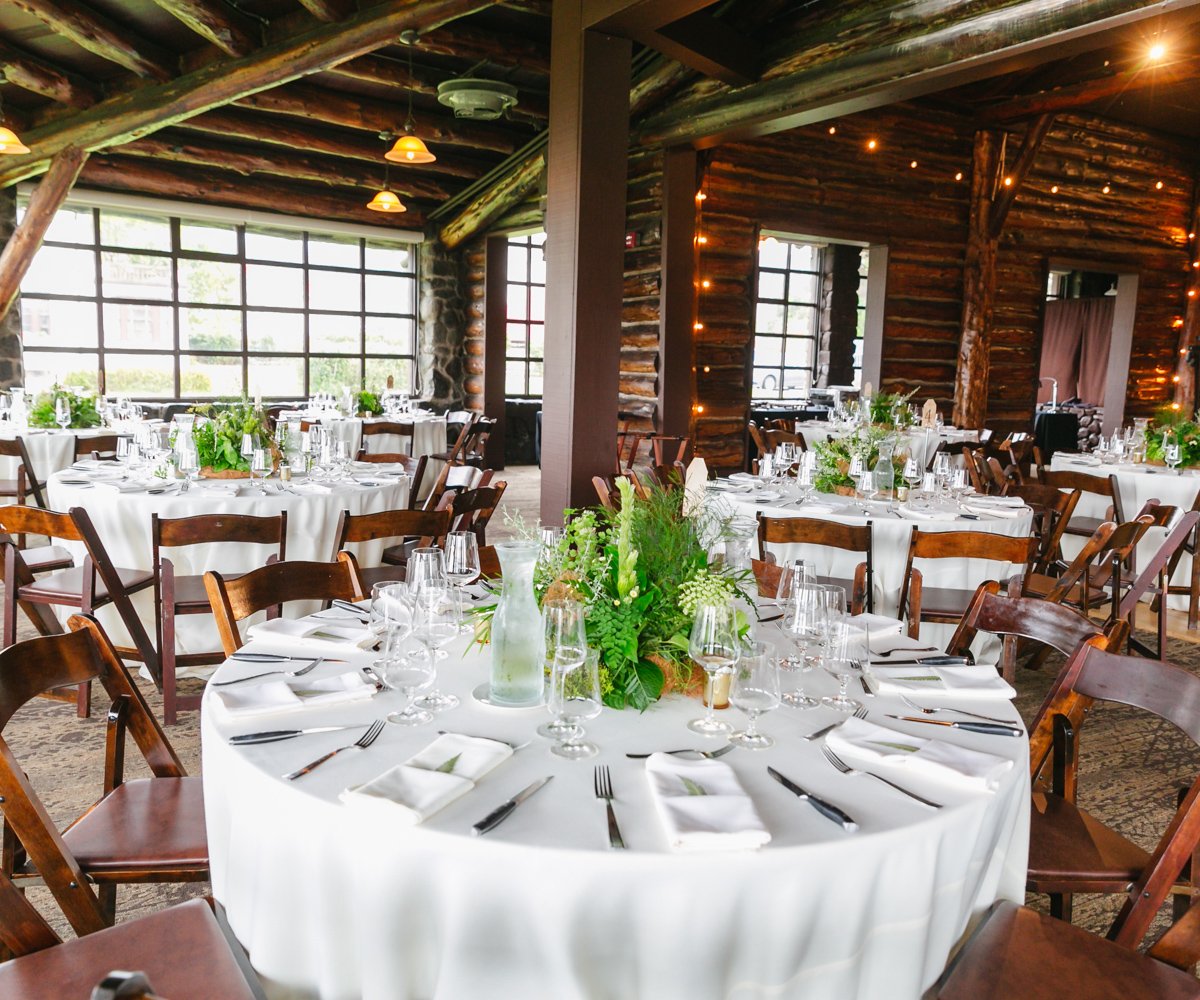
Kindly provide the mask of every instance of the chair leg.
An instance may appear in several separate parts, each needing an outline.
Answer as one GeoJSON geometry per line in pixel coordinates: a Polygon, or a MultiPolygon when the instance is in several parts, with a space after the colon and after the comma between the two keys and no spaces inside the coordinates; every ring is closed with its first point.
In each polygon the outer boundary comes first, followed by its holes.
{"type": "Polygon", "coordinates": [[[176,724],[177,709],[176,692],[175,616],[165,600],[161,609],[162,623],[162,638],[159,652],[162,674],[163,713],[164,725],[171,726],[176,724]]]}
{"type": "Polygon", "coordinates": [[[115,924],[116,904],[116,891],[117,887],[115,883],[102,883],[95,888],[107,925],[111,926],[115,924]]]}
{"type": "Polygon", "coordinates": [[[83,719],[88,718],[90,714],[91,682],[89,681],[78,685],[77,692],[77,717],[83,719]]]}
{"type": "Polygon", "coordinates": [[[1049,897],[1050,901],[1050,915],[1055,918],[1063,920],[1070,923],[1072,918],[1073,902],[1073,895],[1069,893],[1051,893],[1049,897]]]}

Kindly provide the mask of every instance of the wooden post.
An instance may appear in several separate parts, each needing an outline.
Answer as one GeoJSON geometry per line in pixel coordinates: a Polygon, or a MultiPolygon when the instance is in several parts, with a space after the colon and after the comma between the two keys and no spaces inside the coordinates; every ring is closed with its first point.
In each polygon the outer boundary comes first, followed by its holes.
{"type": "Polygon", "coordinates": [[[87,153],[77,147],[68,147],[54,157],[46,174],[33,191],[25,216],[0,253],[0,319],[6,315],[18,296],[21,282],[27,272],[51,222],[74,184],[87,158],[87,153]]]}
{"type": "Polygon", "coordinates": [[[991,236],[991,214],[999,161],[999,138],[994,131],[982,130],[975,134],[972,168],[968,228],[964,274],[962,329],[956,375],[953,422],[963,428],[981,428],[986,416],[989,372],[990,330],[994,296],[997,240],[991,236]]]}
{"type": "Polygon", "coordinates": [[[585,504],[594,496],[590,479],[615,467],[616,451],[628,132],[628,96],[631,79],[631,42],[583,30],[583,0],[557,0],[553,12],[547,212],[547,283],[541,513],[544,524],[561,524],[563,508],[585,504]]]}
{"type": "Polygon", "coordinates": [[[485,320],[483,398],[484,415],[497,421],[496,426],[487,443],[487,468],[504,469],[506,426],[505,394],[507,299],[507,260],[508,238],[502,235],[489,237],[486,241],[485,260],[485,320]]]}
{"type": "Polygon", "coordinates": [[[660,317],[658,360],[658,429],[663,435],[692,436],[692,403],[695,392],[696,255],[696,227],[697,153],[692,147],[675,147],[664,151],[662,206],[660,317]]]}
{"type": "Polygon", "coordinates": [[[1197,387],[1195,381],[1195,367],[1187,362],[1187,354],[1190,348],[1200,345],[1200,269],[1193,266],[1200,258],[1200,173],[1196,180],[1190,221],[1187,264],[1190,276],[1187,282],[1183,308],[1183,325],[1180,330],[1177,364],[1177,375],[1180,380],[1176,383],[1175,400],[1188,414],[1192,413],[1200,402],[1197,398],[1197,387]]]}

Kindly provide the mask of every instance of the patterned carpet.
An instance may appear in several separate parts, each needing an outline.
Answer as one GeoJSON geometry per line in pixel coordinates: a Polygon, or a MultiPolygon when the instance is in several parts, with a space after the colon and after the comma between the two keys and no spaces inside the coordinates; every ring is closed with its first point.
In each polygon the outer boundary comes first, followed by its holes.
{"type": "MultiPolygon", "coordinates": [[[[1191,781],[1200,769],[1200,754],[1190,741],[1168,724],[1150,720],[1134,710],[1100,705],[1090,716],[1081,740],[1080,804],[1151,850],[1173,811],[1177,788],[1191,781]]],[[[105,705],[99,690],[93,694],[93,715],[88,720],[76,720],[72,705],[38,699],[21,710],[4,733],[56,821],[64,823],[97,798],[102,779],[105,705]]],[[[118,919],[127,920],[186,897],[206,892],[208,887],[202,884],[185,887],[168,886],[122,887],[118,892],[118,919]]],[[[1040,671],[1018,670],[1019,708],[1028,722],[1037,709],[1062,660],[1056,658],[1040,671]]],[[[167,733],[190,774],[200,773],[198,712],[189,712],[167,733]]],[[[1096,897],[1077,897],[1075,923],[1101,933],[1105,931],[1121,901],[1096,897]]],[[[1175,662],[1200,673],[1200,646],[1173,640],[1169,651],[1175,662]]],[[[48,892],[33,888],[30,898],[63,934],[70,935],[48,892]]],[[[132,740],[127,751],[129,776],[146,772],[132,740]]],[[[153,710],[161,716],[161,699],[150,684],[142,683],[153,710]]],[[[1030,903],[1044,909],[1045,900],[1031,897],[1030,903]]]]}

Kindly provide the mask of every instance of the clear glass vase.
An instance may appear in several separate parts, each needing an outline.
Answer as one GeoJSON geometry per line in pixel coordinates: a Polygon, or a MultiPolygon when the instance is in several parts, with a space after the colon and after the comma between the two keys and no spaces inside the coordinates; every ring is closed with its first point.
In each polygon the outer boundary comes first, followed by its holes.
{"type": "Polygon", "coordinates": [[[541,547],[538,541],[504,541],[495,546],[502,568],[502,587],[491,625],[491,663],[489,701],[494,704],[518,707],[537,705],[543,700],[544,674],[541,653],[541,617],[533,589],[533,574],[541,547]]]}

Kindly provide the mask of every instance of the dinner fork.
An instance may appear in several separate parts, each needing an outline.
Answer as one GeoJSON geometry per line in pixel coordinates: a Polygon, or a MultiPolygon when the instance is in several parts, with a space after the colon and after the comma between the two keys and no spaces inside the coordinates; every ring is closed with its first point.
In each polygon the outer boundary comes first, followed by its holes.
{"type": "MultiPolygon", "coordinates": [[[[733,750],[736,745],[728,743],[726,746],[713,750],[699,750],[688,748],[668,751],[664,751],[665,754],[678,756],[695,755],[707,759],[716,759],[733,750]]],[[[652,753],[627,753],[626,757],[630,759],[644,759],[650,757],[652,753]]]]}
{"type": "Polygon", "coordinates": [[[888,785],[898,791],[923,804],[932,808],[941,809],[943,805],[927,799],[875,773],[850,767],[826,745],[821,745],[822,752],[829,763],[842,773],[850,776],[863,775],[872,777],[888,785]]]}
{"type": "Polygon", "coordinates": [[[975,719],[1007,725],[1013,725],[1013,720],[987,716],[952,707],[944,708],[930,708],[921,706],[912,701],[906,695],[900,695],[901,700],[909,707],[924,714],[934,714],[946,711],[953,711],[975,719]]]}
{"type": "Polygon", "coordinates": [[[310,672],[323,662],[323,658],[318,657],[303,667],[292,670],[272,670],[220,682],[212,682],[212,686],[217,687],[231,685],[267,676],[278,674],[288,678],[294,678],[302,676],[310,672]]]}
{"type": "Polygon", "coordinates": [[[595,797],[605,800],[606,804],[608,824],[608,831],[611,849],[626,849],[620,833],[612,803],[614,796],[612,787],[610,770],[607,765],[597,765],[594,769],[594,779],[595,797]]]}
{"type": "Polygon", "coordinates": [[[385,724],[384,720],[380,719],[373,722],[363,734],[353,743],[335,749],[318,758],[301,768],[283,776],[288,780],[294,780],[305,775],[344,750],[351,749],[366,749],[374,742],[383,731],[385,724]]]}

